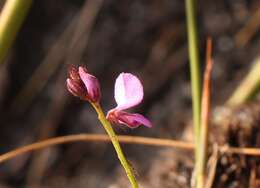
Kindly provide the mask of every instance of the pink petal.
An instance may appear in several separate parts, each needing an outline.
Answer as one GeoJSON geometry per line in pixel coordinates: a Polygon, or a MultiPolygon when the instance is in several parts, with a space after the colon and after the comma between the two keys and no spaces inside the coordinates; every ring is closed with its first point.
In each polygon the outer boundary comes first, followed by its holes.
{"type": "Polygon", "coordinates": [[[93,102],[98,102],[100,98],[101,93],[100,92],[100,88],[98,80],[96,77],[86,72],[86,71],[83,67],[79,67],[79,75],[80,77],[87,89],[89,97],[93,102]]]}
{"type": "Polygon", "coordinates": [[[151,126],[152,128],[152,125],[150,121],[142,115],[137,113],[133,114],[121,111],[119,113],[118,111],[118,116],[117,118],[119,123],[124,124],[131,128],[135,128],[141,125],[143,125],[150,128],[151,126]]]}
{"type": "Polygon", "coordinates": [[[143,97],[143,87],[140,81],[137,77],[132,74],[128,73],[121,73],[116,80],[115,87],[115,91],[114,95],[117,105],[116,109],[122,110],[130,108],[137,105],[142,101],[143,97]]]}

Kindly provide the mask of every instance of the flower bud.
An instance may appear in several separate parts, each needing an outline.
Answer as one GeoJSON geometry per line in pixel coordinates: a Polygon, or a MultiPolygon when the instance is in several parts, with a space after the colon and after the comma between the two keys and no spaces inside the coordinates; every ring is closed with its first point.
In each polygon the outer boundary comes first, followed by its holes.
{"type": "Polygon", "coordinates": [[[66,80],[67,84],[67,88],[70,93],[77,97],[79,97],[83,100],[88,100],[88,95],[86,95],[87,93],[85,86],[84,87],[83,83],[77,81],[70,78],[69,78],[66,80]]]}
{"type": "Polygon", "coordinates": [[[88,73],[86,68],[85,68],[81,66],[77,69],[76,67],[72,65],[69,69],[69,77],[67,80],[67,87],[69,91],[70,92],[75,96],[79,97],[84,100],[87,100],[91,102],[99,102],[100,100],[101,95],[99,83],[96,77],[88,73]]]}
{"type": "Polygon", "coordinates": [[[92,103],[93,102],[99,102],[101,96],[100,93],[100,88],[98,80],[96,77],[86,72],[86,69],[82,68],[84,67],[79,67],[79,75],[82,81],[87,89],[89,97],[92,103]]]}
{"type": "Polygon", "coordinates": [[[78,72],[78,68],[74,65],[70,65],[68,69],[69,77],[73,80],[79,80],[77,81],[81,80],[78,72]]]}

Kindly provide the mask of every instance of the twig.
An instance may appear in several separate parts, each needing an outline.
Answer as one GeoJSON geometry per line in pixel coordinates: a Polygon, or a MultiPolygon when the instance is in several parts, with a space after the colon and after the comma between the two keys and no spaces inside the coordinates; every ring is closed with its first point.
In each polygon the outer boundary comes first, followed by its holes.
{"type": "Polygon", "coordinates": [[[2,10],[0,18],[0,64],[3,63],[3,62],[10,47],[16,36],[18,31],[20,28],[29,9],[32,3],[32,0],[7,0],[2,10]]]}
{"type": "Polygon", "coordinates": [[[198,164],[198,169],[197,174],[198,172],[198,187],[204,187],[205,181],[206,165],[207,161],[208,147],[208,137],[209,121],[210,101],[210,91],[211,81],[210,76],[211,78],[212,64],[212,41],[210,37],[207,41],[206,63],[206,67],[204,75],[203,89],[202,102],[201,118],[200,139],[200,146],[198,164]]]}
{"type": "Polygon", "coordinates": [[[256,34],[260,27],[260,8],[258,8],[253,14],[242,29],[236,34],[234,40],[235,38],[236,45],[239,47],[244,47],[252,37],[256,34]]]}
{"type": "MultiPolygon", "coordinates": [[[[36,150],[55,145],[69,143],[82,141],[87,142],[91,141],[98,142],[110,142],[110,138],[106,135],[100,134],[77,134],[79,135],[74,135],[64,136],[53,138],[42,141],[37,142],[33,144],[25,146],[9,152],[2,155],[0,155],[0,163],[1,163],[17,156],[31,151],[36,150]]],[[[147,137],[125,136],[118,136],[118,139],[123,143],[139,144],[143,145],[160,146],[172,147],[182,149],[193,150],[193,145],[194,144],[185,142],[179,141],[175,141],[168,139],[146,138],[147,137]]]]}
{"type": "MultiPolygon", "coordinates": [[[[4,154],[0,155],[0,163],[2,163],[20,155],[32,151],[42,149],[46,147],[62,144],[68,143],[79,142],[110,142],[109,136],[102,134],[75,134],[77,135],[72,135],[56,137],[41,141],[25,146],[19,148],[11,151],[4,154]]],[[[176,141],[171,139],[151,138],[146,137],[132,136],[118,135],[118,139],[121,143],[130,144],[146,145],[150,146],[165,147],[171,147],[175,149],[182,149],[192,151],[194,150],[194,144],[189,142],[181,141],[176,141]]],[[[224,146],[220,146],[219,150],[221,154],[237,154],[241,155],[260,156],[260,149],[254,148],[239,148],[224,146]]]]}
{"type": "Polygon", "coordinates": [[[221,148],[220,146],[220,151],[221,153],[236,154],[245,155],[256,156],[260,156],[260,149],[252,148],[238,148],[234,147],[222,146],[221,148]]]}
{"type": "Polygon", "coordinates": [[[212,155],[209,160],[210,167],[209,172],[205,186],[205,188],[211,188],[213,186],[214,180],[216,174],[216,170],[219,154],[219,150],[217,145],[214,145],[213,147],[213,151],[212,155]]]}

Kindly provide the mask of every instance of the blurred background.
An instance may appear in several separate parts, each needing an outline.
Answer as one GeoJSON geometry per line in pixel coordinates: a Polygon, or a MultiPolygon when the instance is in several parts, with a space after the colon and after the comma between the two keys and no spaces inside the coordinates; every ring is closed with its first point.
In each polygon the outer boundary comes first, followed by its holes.
{"type": "MultiPolygon", "coordinates": [[[[32,5],[5,62],[0,65],[0,152],[4,153],[18,147],[55,136],[84,133],[105,133],[95,113],[89,104],[70,95],[65,88],[68,64],[85,65],[100,81],[102,93],[102,106],[106,112],[115,106],[113,92],[115,79],[120,72],[130,72],[136,74],[143,82],[145,94],[143,103],[133,110],[144,114],[151,119],[154,127],[150,129],[143,127],[133,130],[116,125],[114,127],[117,133],[122,134],[189,140],[191,132],[188,128],[191,124],[191,95],[188,58],[185,7],[184,0],[125,0],[121,1],[111,0],[47,0],[41,1],[35,0],[32,5]]],[[[212,97],[213,107],[223,105],[246,74],[252,64],[260,53],[260,2],[256,0],[229,0],[207,1],[199,0],[198,5],[198,27],[202,68],[205,60],[205,45],[207,37],[211,36],[213,40],[213,55],[214,59],[212,97]]],[[[88,187],[127,187],[128,183],[111,144],[103,143],[86,142],[84,143],[74,143],[52,147],[32,153],[22,155],[0,165],[0,188],[25,187],[53,188],[88,187]]],[[[142,186],[151,188],[166,187],[189,187],[193,164],[191,154],[170,149],[135,145],[122,145],[129,160],[135,169],[142,186]]]]}

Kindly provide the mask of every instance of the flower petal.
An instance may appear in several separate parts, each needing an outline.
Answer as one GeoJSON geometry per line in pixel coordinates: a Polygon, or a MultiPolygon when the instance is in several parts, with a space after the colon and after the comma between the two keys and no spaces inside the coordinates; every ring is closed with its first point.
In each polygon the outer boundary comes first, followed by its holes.
{"type": "Polygon", "coordinates": [[[150,121],[142,115],[137,113],[135,113],[133,114],[122,111],[119,111],[117,115],[117,119],[119,123],[124,124],[131,128],[135,128],[141,125],[143,125],[150,128],[151,126],[152,128],[152,125],[150,121]]]}
{"type": "Polygon", "coordinates": [[[121,73],[116,80],[115,87],[115,91],[114,95],[117,105],[116,109],[122,110],[130,108],[137,105],[142,101],[143,97],[143,87],[140,81],[137,77],[132,74],[128,73],[121,73]]]}
{"type": "Polygon", "coordinates": [[[71,78],[73,80],[80,80],[80,75],[79,77],[78,69],[75,65],[71,64],[70,64],[68,68],[69,78],[71,78]]]}
{"type": "Polygon", "coordinates": [[[86,69],[82,68],[84,67],[79,67],[79,75],[80,77],[87,89],[89,97],[92,101],[93,102],[98,102],[100,99],[101,94],[100,89],[99,83],[97,78],[94,76],[86,72],[86,69]]]}
{"type": "Polygon", "coordinates": [[[82,84],[81,86],[80,82],[78,82],[72,79],[68,78],[66,81],[67,85],[67,88],[70,93],[77,97],[79,97],[84,100],[85,99],[87,99],[87,92],[84,88],[84,85],[82,88],[82,84]]]}

